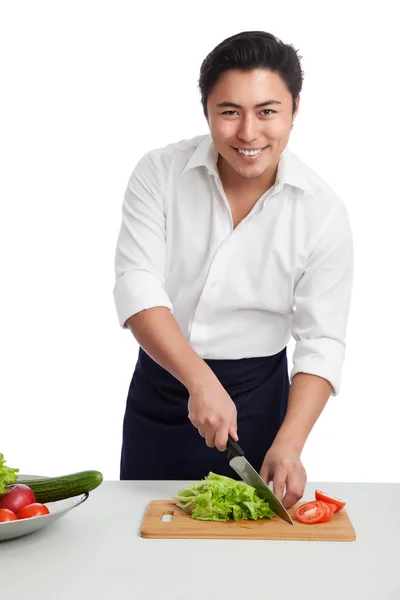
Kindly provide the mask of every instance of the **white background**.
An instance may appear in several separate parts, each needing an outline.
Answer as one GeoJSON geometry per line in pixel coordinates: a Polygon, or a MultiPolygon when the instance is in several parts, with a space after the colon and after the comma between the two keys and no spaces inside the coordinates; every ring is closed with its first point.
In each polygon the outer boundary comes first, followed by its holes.
{"type": "Polygon", "coordinates": [[[129,331],[119,328],[113,301],[114,254],[125,187],[136,162],[148,150],[208,132],[197,87],[201,61],[221,40],[242,30],[268,30],[299,50],[305,75],[301,106],[288,146],[331,185],[346,203],[352,223],[355,247],[355,276],[341,393],[329,402],[308,440],[302,457],[310,481],[400,481],[398,359],[399,320],[397,291],[400,249],[398,225],[399,122],[397,83],[399,68],[398,32],[393,2],[335,2],[331,4],[312,2],[144,2],[114,1],[36,2],[1,3],[0,27],[1,79],[0,233],[1,279],[0,446],[9,466],[19,467],[22,473],[58,475],[85,469],[99,469],[107,479],[118,479],[122,421],[126,397],[137,354],[137,345],[129,331]]]}

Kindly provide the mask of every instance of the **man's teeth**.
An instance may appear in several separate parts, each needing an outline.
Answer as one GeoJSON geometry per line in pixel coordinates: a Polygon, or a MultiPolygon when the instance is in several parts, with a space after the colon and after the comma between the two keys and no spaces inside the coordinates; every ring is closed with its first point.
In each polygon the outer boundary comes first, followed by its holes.
{"type": "Polygon", "coordinates": [[[238,149],[239,153],[243,154],[247,156],[251,156],[259,154],[262,150],[262,149],[251,151],[244,150],[238,149]]]}

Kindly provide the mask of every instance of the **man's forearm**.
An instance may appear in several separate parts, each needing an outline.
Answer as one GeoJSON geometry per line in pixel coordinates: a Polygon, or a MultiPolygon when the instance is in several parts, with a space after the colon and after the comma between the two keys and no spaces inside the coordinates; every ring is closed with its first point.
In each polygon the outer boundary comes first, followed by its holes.
{"type": "Polygon", "coordinates": [[[304,373],[298,373],[293,379],[290,387],[287,412],[283,423],[274,441],[274,446],[280,446],[289,448],[300,455],[307,439],[313,427],[325,406],[332,392],[331,384],[325,379],[315,375],[304,373]]]}
{"type": "Polygon", "coordinates": [[[155,307],[137,313],[128,319],[126,323],[140,346],[159,364],[173,375],[191,391],[203,385],[207,380],[215,379],[215,375],[205,362],[194,350],[184,336],[176,320],[168,308],[162,307],[155,307]]]}

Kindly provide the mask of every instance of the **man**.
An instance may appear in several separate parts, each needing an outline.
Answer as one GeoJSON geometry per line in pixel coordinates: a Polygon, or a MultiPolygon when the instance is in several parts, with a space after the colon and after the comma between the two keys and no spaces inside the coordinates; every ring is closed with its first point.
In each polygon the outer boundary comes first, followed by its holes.
{"type": "Polygon", "coordinates": [[[201,67],[199,86],[209,133],[148,152],[138,163],[130,179],[123,205],[122,223],[117,246],[114,296],[120,325],[131,330],[141,348],[129,390],[124,421],[120,479],[161,479],[194,480],[202,478],[210,471],[235,477],[224,452],[229,434],[238,441],[249,459],[288,509],[303,496],[307,476],[300,455],[309,434],[330,396],[339,392],[352,283],[353,253],[351,229],[344,204],[325,182],[286,147],[298,111],[303,74],[296,51],[267,32],[242,32],[223,41],[208,55],[201,67]],[[285,348],[292,334],[296,342],[290,381],[285,348]]]}

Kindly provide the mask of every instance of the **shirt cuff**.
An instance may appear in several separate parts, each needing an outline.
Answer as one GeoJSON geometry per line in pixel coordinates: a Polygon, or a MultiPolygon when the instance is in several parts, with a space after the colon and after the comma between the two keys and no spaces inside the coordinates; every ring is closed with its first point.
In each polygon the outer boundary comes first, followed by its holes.
{"type": "Polygon", "coordinates": [[[330,338],[317,338],[319,339],[305,340],[297,342],[295,348],[293,356],[293,367],[290,376],[290,380],[298,373],[306,373],[316,375],[324,378],[329,381],[333,389],[332,396],[338,396],[340,389],[340,384],[345,352],[345,346],[340,342],[330,338]]]}
{"type": "Polygon", "coordinates": [[[116,281],[114,288],[114,300],[120,326],[126,329],[125,323],[128,318],[143,310],[161,306],[168,308],[173,313],[173,306],[159,278],[151,273],[144,271],[132,271],[127,273],[116,281]]]}

